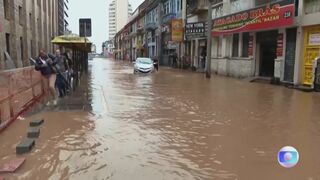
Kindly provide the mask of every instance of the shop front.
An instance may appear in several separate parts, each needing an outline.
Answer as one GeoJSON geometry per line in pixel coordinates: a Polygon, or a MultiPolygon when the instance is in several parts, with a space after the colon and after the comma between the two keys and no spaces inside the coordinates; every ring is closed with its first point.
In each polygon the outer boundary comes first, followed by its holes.
{"type": "Polygon", "coordinates": [[[183,27],[183,23],[182,19],[173,19],[170,21],[170,25],[163,25],[162,32],[162,48],[163,46],[160,62],[161,65],[168,65],[173,67],[177,67],[180,65],[181,55],[181,50],[183,39],[183,31],[184,31],[183,27]]]}
{"type": "Polygon", "coordinates": [[[314,62],[316,58],[320,57],[320,25],[315,25],[317,26],[312,26],[304,27],[303,29],[304,33],[304,37],[303,62],[303,73],[302,75],[303,85],[311,86],[313,85],[313,81],[314,73],[313,68],[314,62]]]}
{"type": "Polygon", "coordinates": [[[293,0],[284,0],[233,14],[221,17],[213,20],[213,27],[212,31],[213,41],[213,46],[212,51],[213,56],[211,68],[215,73],[239,77],[258,76],[274,78],[283,81],[292,82],[294,69],[296,40],[296,28],[292,28],[294,21],[294,10],[295,8],[293,0]]]}
{"type": "Polygon", "coordinates": [[[204,69],[205,65],[206,53],[207,48],[206,31],[206,22],[196,22],[192,23],[187,23],[185,30],[185,34],[187,41],[190,41],[191,47],[187,53],[191,58],[191,63],[192,67],[200,69],[204,69]]]}

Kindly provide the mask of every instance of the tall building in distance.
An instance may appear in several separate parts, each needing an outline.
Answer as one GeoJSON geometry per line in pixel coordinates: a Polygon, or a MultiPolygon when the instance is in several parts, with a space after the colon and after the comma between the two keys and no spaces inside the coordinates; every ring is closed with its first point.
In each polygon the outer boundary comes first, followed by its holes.
{"type": "Polygon", "coordinates": [[[112,0],[111,4],[109,6],[109,40],[112,40],[117,32],[121,30],[127,23],[132,13],[132,8],[131,4],[129,4],[128,0],[112,0]]]}
{"type": "Polygon", "coordinates": [[[58,33],[59,35],[63,35],[67,32],[69,31],[68,28],[69,23],[68,22],[68,18],[69,16],[67,12],[69,8],[68,9],[68,5],[69,1],[67,0],[58,0],[58,33]]]}

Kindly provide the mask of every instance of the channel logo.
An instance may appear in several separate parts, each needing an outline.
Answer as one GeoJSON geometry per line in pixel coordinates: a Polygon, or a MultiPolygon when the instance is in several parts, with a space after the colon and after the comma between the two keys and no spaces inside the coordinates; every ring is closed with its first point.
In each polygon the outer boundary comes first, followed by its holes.
{"type": "Polygon", "coordinates": [[[295,166],[298,163],[299,159],[299,154],[297,150],[294,147],[288,146],[281,148],[279,152],[278,153],[278,161],[280,165],[286,168],[291,168],[295,166]]]}

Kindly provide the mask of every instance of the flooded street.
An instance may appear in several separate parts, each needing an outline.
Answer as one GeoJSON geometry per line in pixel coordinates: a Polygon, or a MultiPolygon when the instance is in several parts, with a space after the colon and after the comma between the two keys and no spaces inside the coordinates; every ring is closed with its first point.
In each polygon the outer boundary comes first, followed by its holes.
{"type": "Polygon", "coordinates": [[[279,86],[248,82],[232,78],[213,76],[211,80],[205,79],[203,74],[170,69],[163,67],[157,73],[150,75],[134,75],[132,67],[127,64],[104,59],[96,59],[90,62],[91,75],[88,87],[91,91],[89,97],[92,107],[92,112],[78,111],[65,111],[42,112],[17,121],[0,136],[0,163],[15,157],[15,146],[25,134],[29,120],[43,117],[45,121],[35,147],[31,153],[24,155],[26,162],[14,175],[0,175],[8,179],[72,179],[77,180],[81,179],[142,180],[218,180],[222,179],[239,180],[320,180],[320,158],[316,157],[320,149],[320,93],[306,93],[279,86]],[[277,153],[282,147],[288,145],[293,146],[299,151],[300,160],[297,166],[291,169],[285,169],[278,164],[277,153]]]}

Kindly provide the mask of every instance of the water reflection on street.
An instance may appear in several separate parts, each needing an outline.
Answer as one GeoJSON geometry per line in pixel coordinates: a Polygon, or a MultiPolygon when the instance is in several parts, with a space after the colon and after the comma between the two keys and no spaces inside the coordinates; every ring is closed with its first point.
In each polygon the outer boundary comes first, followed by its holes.
{"type": "MultiPolygon", "coordinates": [[[[34,151],[30,154],[25,156],[27,160],[25,165],[15,174],[9,177],[20,179],[109,179],[122,180],[163,179],[167,180],[179,179],[183,180],[202,179],[210,180],[215,179],[263,180],[278,179],[304,179],[313,180],[320,179],[320,159],[316,157],[320,149],[320,95],[315,93],[305,93],[283,87],[266,84],[250,83],[237,79],[215,76],[210,80],[204,78],[203,74],[165,68],[160,68],[160,72],[150,75],[134,75],[131,66],[126,63],[103,59],[95,59],[90,65],[91,71],[89,87],[92,91],[92,112],[44,112],[28,118],[42,117],[46,119],[40,138],[34,151]],[[290,145],[296,147],[300,154],[300,163],[294,168],[289,170],[281,167],[277,161],[277,152],[285,145],[290,145]]],[[[0,152],[3,161],[14,156],[14,147],[13,143],[17,142],[24,132],[26,121],[16,123],[0,137],[0,143],[5,142],[5,137],[13,140],[0,146],[12,147],[0,152]],[[13,131],[18,132],[16,137],[12,138],[13,131]]]]}

